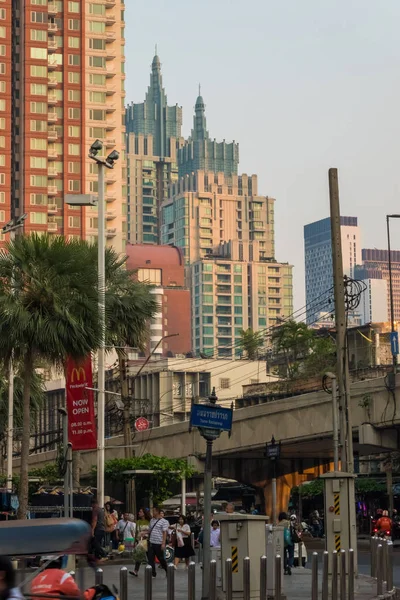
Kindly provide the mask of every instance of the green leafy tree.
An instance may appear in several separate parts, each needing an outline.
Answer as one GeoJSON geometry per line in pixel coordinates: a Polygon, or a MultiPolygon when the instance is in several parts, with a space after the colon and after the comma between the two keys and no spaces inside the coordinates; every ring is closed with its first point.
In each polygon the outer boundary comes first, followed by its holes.
{"type": "Polygon", "coordinates": [[[297,376],[299,371],[300,362],[308,356],[314,337],[314,332],[308,328],[306,324],[292,320],[288,320],[274,330],[272,336],[272,342],[277,354],[281,354],[284,358],[286,375],[291,379],[297,376]]]}
{"type": "Polygon", "coordinates": [[[258,350],[263,344],[263,338],[261,332],[255,332],[251,327],[246,330],[241,329],[240,334],[240,339],[238,345],[245,351],[246,355],[249,360],[256,360],[258,356],[258,350]]]}
{"type": "Polygon", "coordinates": [[[20,489],[20,503],[19,516],[25,519],[28,503],[28,473],[31,421],[31,405],[32,385],[35,369],[39,361],[43,360],[55,365],[64,365],[67,355],[77,360],[82,359],[98,346],[100,339],[98,312],[97,274],[91,259],[93,254],[89,245],[83,241],[71,240],[58,236],[18,236],[0,252],[0,355],[4,361],[8,360],[13,349],[16,358],[22,365],[23,385],[20,489]]]}
{"type": "Polygon", "coordinates": [[[310,352],[304,363],[304,371],[307,376],[315,376],[320,375],[329,370],[334,370],[336,366],[336,345],[331,337],[320,337],[314,336],[312,339],[312,343],[310,346],[310,352]]]}
{"type": "MultiPolygon", "coordinates": [[[[105,480],[112,482],[119,482],[129,476],[124,476],[124,472],[130,470],[150,470],[155,472],[141,476],[136,478],[136,490],[138,495],[152,496],[155,503],[160,504],[165,500],[173,495],[172,487],[184,477],[190,478],[194,473],[194,469],[188,465],[185,459],[172,459],[165,457],[160,457],[150,454],[146,454],[140,457],[136,457],[110,460],[105,462],[105,480]]],[[[93,467],[92,472],[94,476],[97,472],[97,467],[93,467]]]]}

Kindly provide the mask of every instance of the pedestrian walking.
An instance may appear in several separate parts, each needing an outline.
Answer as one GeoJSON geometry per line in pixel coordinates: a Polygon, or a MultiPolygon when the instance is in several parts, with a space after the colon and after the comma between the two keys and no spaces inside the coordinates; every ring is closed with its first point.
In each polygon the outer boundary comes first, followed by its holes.
{"type": "Polygon", "coordinates": [[[278,525],[284,528],[284,573],[289,575],[293,574],[291,570],[293,566],[294,560],[294,542],[292,536],[291,529],[291,525],[288,519],[287,513],[281,512],[278,518],[278,525]]]}
{"type": "Polygon", "coordinates": [[[104,507],[105,529],[106,543],[106,547],[111,542],[113,550],[117,550],[118,546],[118,537],[117,530],[118,518],[118,514],[112,507],[111,502],[106,502],[104,507]]]}
{"type": "Polygon", "coordinates": [[[162,568],[167,572],[167,564],[164,556],[166,544],[167,532],[170,527],[169,522],[161,516],[159,507],[153,507],[153,517],[150,522],[148,541],[148,550],[147,555],[149,564],[152,568],[152,572],[153,578],[156,577],[155,558],[157,558],[162,568]]]}
{"type": "Polygon", "coordinates": [[[123,551],[127,550],[132,547],[133,550],[133,544],[135,537],[136,529],[136,525],[131,519],[129,513],[125,512],[122,518],[118,523],[117,529],[120,546],[123,546],[123,551]]]}
{"type": "Polygon", "coordinates": [[[132,576],[138,577],[139,570],[142,563],[147,561],[148,539],[151,516],[149,509],[145,508],[141,508],[138,513],[136,525],[136,545],[133,554],[134,562],[135,560],[134,570],[129,572],[132,576]]]}
{"type": "Polygon", "coordinates": [[[211,523],[210,538],[210,546],[213,547],[219,548],[221,544],[220,543],[220,525],[219,521],[215,520],[214,519],[211,523]]]}
{"type": "Polygon", "coordinates": [[[91,524],[92,532],[91,553],[93,553],[95,560],[104,560],[106,555],[106,554],[103,548],[103,544],[105,535],[105,519],[104,510],[99,505],[97,499],[92,499],[92,511],[91,524]]]}
{"type": "Polygon", "coordinates": [[[172,538],[174,550],[174,568],[176,569],[181,559],[185,559],[186,567],[188,568],[191,556],[195,556],[195,553],[191,543],[191,530],[184,515],[179,515],[177,523],[171,527],[172,533],[172,538]]]}

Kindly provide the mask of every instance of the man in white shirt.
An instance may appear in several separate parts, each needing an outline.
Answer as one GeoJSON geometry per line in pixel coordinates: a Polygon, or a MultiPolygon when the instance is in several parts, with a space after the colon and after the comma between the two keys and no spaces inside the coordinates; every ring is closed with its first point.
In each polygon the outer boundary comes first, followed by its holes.
{"type": "Polygon", "coordinates": [[[167,572],[167,565],[164,554],[166,545],[167,532],[170,526],[169,522],[163,518],[158,507],[153,507],[153,517],[150,522],[148,541],[148,564],[152,567],[153,577],[156,577],[155,560],[156,556],[162,568],[167,572]]]}
{"type": "Polygon", "coordinates": [[[118,536],[119,541],[123,542],[126,538],[135,538],[136,528],[136,524],[129,520],[129,516],[128,513],[124,513],[123,518],[119,521],[117,526],[118,536]]]}

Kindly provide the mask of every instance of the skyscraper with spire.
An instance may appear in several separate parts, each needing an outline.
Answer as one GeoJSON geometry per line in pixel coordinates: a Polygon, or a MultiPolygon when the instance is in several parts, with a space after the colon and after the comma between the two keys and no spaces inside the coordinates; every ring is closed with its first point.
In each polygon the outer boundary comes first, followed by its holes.
{"type": "Polygon", "coordinates": [[[128,213],[127,224],[128,240],[132,243],[144,243],[157,244],[160,240],[160,208],[162,203],[168,196],[168,185],[178,178],[177,149],[183,142],[181,137],[182,115],[182,108],[177,105],[168,107],[166,92],[163,87],[160,60],[156,52],[152,62],[150,82],[144,102],[127,106],[126,117],[128,174],[128,213]]]}
{"type": "Polygon", "coordinates": [[[220,173],[224,173],[225,176],[237,175],[239,159],[239,146],[235,141],[228,143],[224,141],[220,142],[211,139],[207,130],[205,111],[205,105],[199,85],[199,95],[196,101],[195,108],[195,113],[193,121],[193,127],[190,137],[178,151],[179,176],[189,175],[199,170],[220,173]]]}

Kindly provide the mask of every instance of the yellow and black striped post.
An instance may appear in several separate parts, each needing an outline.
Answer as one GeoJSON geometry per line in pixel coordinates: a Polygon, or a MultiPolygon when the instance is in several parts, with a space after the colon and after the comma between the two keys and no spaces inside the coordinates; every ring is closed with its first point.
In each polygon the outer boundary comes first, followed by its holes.
{"type": "Polygon", "coordinates": [[[238,547],[236,546],[232,546],[231,549],[232,569],[232,573],[238,573],[239,569],[238,552],[238,547]]]}
{"type": "MultiPolygon", "coordinates": [[[[340,515],[340,494],[335,492],[334,497],[334,514],[336,515],[340,515]]],[[[335,534],[335,550],[339,553],[341,550],[341,538],[340,534],[335,534]]]]}

